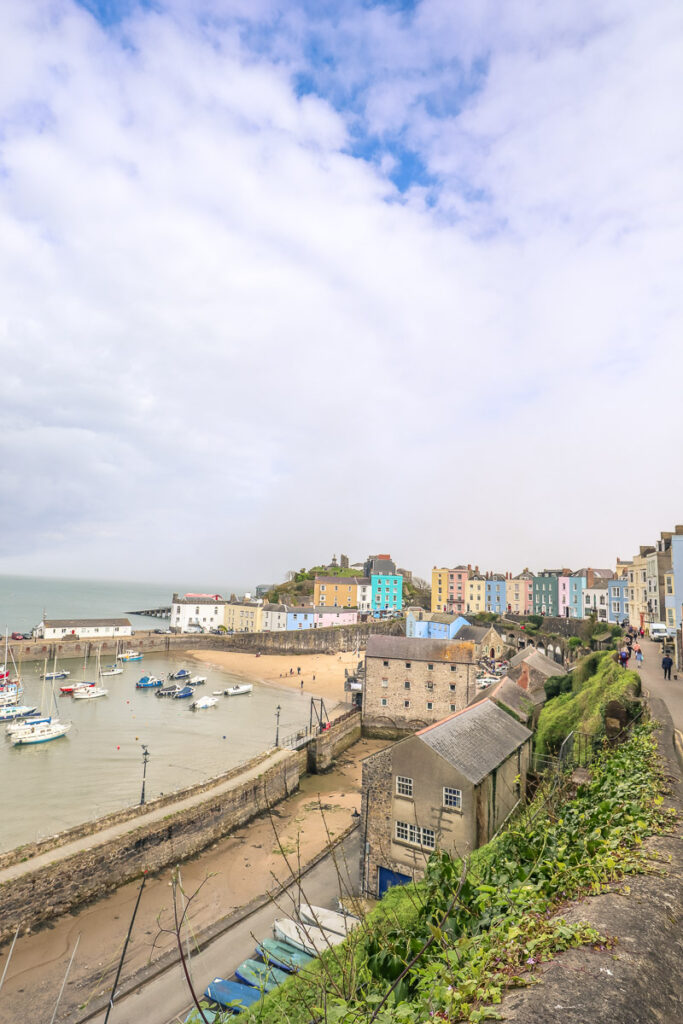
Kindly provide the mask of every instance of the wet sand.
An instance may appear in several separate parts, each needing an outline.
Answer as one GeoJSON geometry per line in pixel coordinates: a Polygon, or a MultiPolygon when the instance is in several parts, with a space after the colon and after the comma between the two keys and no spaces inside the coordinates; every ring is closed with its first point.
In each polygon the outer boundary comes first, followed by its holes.
{"type": "Polygon", "coordinates": [[[332,701],[349,700],[350,695],[344,691],[344,670],[355,671],[359,662],[364,656],[364,652],[344,652],[340,654],[278,655],[265,654],[258,656],[250,653],[197,650],[188,650],[187,654],[208,665],[213,665],[251,682],[263,682],[300,691],[303,680],[303,692],[332,701]]]}
{"type": "MultiPolygon", "coordinates": [[[[332,773],[305,777],[298,792],[274,808],[272,814],[259,818],[181,866],[181,882],[188,896],[202,886],[192,903],[190,917],[192,929],[199,931],[245,905],[289,875],[277,840],[293,864],[307,862],[325,848],[328,830],[333,839],[350,824],[352,809],[360,809],[361,760],[386,745],[386,741],[362,740],[340,757],[332,773]]],[[[68,961],[79,935],[80,943],[62,999],[58,1021],[76,1019],[85,1013],[85,1008],[109,993],[139,888],[138,882],[123,886],[112,895],[56,920],[50,927],[17,940],[0,1001],[0,1024],[15,1024],[17,1008],[30,996],[32,1020],[50,1020],[68,961]]],[[[171,923],[171,870],[166,870],[147,880],[122,974],[122,982],[175,944],[175,936],[159,931],[171,923]]],[[[10,947],[5,946],[0,957],[0,974],[10,947]]]]}

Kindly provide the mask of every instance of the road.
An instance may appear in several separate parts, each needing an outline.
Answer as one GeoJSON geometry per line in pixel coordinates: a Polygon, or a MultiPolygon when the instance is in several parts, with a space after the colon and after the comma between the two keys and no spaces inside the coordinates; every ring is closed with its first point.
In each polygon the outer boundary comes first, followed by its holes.
{"type": "MultiPolygon", "coordinates": [[[[683,758],[683,672],[678,672],[678,679],[674,679],[674,669],[671,680],[664,680],[661,665],[663,655],[662,650],[662,645],[645,638],[641,642],[644,658],[643,664],[638,670],[641,676],[643,687],[653,696],[662,700],[667,706],[673,720],[679,757],[683,758]]],[[[632,658],[630,667],[637,668],[632,658]]]]}
{"type": "MultiPolygon", "coordinates": [[[[298,888],[294,886],[278,900],[278,908],[269,903],[217,938],[192,959],[192,975],[198,994],[202,993],[208,983],[215,977],[229,978],[240,963],[247,957],[253,955],[255,940],[271,936],[274,918],[289,915],[300,898],[298,888]]],[[[175,1024],[189,1012],[191,1000],[180,965],[176,965],[114,1004],[108,1024],[175,1024]]],[[[341,886],[333,857],[329,854],[305,876],[301,883],[303,902],[334,908],[341,886]]],[[[347,891],[357,892],[360,850],[360,833],[357,828],[337,850],[335,858],[342,874],[342,886],[347,891]]],[[[94,1017],[84,1018],[100,1023],[105,1019],[103,1012],[94,1017]]]]}

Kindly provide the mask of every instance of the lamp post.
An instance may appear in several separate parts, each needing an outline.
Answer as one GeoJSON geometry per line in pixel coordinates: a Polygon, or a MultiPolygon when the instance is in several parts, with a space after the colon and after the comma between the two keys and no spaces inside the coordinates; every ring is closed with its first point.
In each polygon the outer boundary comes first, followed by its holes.
{"type": "Polygon", "coordinates": [[[142,787],[140,803],[141,807],[145,802],[145,792],[146,770],[147,764],[150,756],[147,745],[142,744],[143,770],[142,787]]]}
{"type": "Polygon", "coordinates": [[[279,723],[280,717],[281,707],[279,704],[276,708],[276,724],[275,747],[277,748],[279,745],[279,723]]]}

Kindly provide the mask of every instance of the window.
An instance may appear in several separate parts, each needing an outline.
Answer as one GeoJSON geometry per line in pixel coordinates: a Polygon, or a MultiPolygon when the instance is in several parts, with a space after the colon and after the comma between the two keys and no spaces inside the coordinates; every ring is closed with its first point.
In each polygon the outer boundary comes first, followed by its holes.
{"type": "Polygon", "coordinates": [[[325,591],[326,589],[326,585],[321,585],[320,588],[321,591],[325,591]]]}
{"type": "Polygon", "coordinates": [[[450,710],[451,712],[455,712],[456,710],[456,705],[454,704],[450,704],[450,710]]]}
{"type": "Polygon", "coordinates": [[[384,677],[381,680],[381,684],[384,688],[388,687],[388,678],[384,677]]]}
{"type": "Polygon", "coordinates": [[[443,787],[443,806],[457,809],[462,809],[462,792],[458,789],[447,787],[443,787]]]}
{"type": "Polygon", "coordinates": [[[426,685],[428,690],[433,690],[434,688],[434,684],[432,680],[429,680],[426,685]]]}
{"type": "Polygon", "coordinates": [[[434,667],[432,663],[429,663],[428,665],[428,669],[431,670],[433,670],[433,666],[434,667]]]}
{"type": "Polygon", "coordinates": [[[410,681],[406,680],[405,682],[404,680],[404,689],[408,690],[411,688],[411,684],[410,681]]]}
{"type": "Polygon", "coordinates": [[[405,665],[406,669],[410,669],[411,667],[411,662],[405,662],[405,665]]]}
{"type": "Polygon", "coordinates": [[[395,821],[395,836],[397,840],[413,845],[430,849],[435,849],[435,834],[434,830],[427,828],[421,828],[415,825],[410,825],[404,822],[395,821]]]}
{"type": "Polygon", "coordinates": [[[427,701],[426,705],[426,709],[429,711],[433,710],[433,702],[431,701],[427,701]]]}
{"type": "Polygon", "coordinates": [[[387,702],[387,698],[382,698],[381,701],[381,706],[387,706],[388,700],[387,702]]]}
{"type": "Polygon", "coordinates": [[[451,692],[455,692],[456,690],[456,684],[452,683],[451,683],[449,688],[451,692]]]}
{"type": "Polygon", "coordinates": [[[389,665],[389,661],[388,660],[384,660],[383,662],[383,666],[386,667],[390,666],[389,665]]]}
{"type": "Polygon", "coordinates": [[[456,670],[456,665],[451,665],[450,668],[451,672],[455,672],[456,670]]]}
{"type": "Polygon", "coordinates": [[[413,798],[413,779],[408,777],[397,775],[396,778],[396,791],[397,795],[413,798]]]}
{"type": "Polygon", "coordinates": [[[410,700],[404,700],[404,708],[409,709],[410,707],[410,700]]]}

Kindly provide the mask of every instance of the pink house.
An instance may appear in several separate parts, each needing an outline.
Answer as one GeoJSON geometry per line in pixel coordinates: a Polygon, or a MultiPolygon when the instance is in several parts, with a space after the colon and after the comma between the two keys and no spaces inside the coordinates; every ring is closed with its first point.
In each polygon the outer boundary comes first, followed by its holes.
{"type": "Polygon", "coordinates": [[[558,579],[558,615],[561,617],[568,617],[570,604],[570,580],[569,576],[560,576],[558,579]]]}
{"type": "Polygon", "coordinates": [[[324,628],[334,626],[349,625],[358,623],[358,613],[357,609],[346,609],[339,607],[327,607],[319,606],[314,609],[314,628],[324,628]]]}

